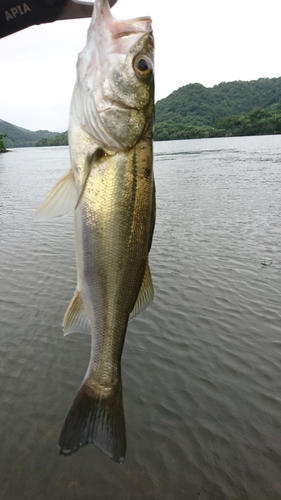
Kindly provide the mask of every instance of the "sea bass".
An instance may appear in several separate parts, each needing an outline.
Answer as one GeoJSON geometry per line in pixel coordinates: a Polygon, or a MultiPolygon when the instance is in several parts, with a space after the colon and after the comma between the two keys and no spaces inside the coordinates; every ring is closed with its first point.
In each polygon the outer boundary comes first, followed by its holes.
{"type": "Polygon", "coordinates": [[[63,320],[64,333],[90,331],[92,338],[90,361],[84,380],[68,413],[59,438],[60,454],[70,455],[86,444],[93,443],[115,461],[124,463],[126,448],[126,436],[122,394],[121,371],[121,357],[128,321],[145,307],[153,298],[153,288],[148,262],[155,221],[155,192],[152,159],[153,122],[154,118],[154,47],[151,18],[147,17],[119,21],[113,17],[107,0],[96,0],[85,47],[79,55],[77,65],[77,78],[70,107],[69,140],[71,169],[56,185],[38,211],[38,216],[44,218],[61,216],[73,209],[75,214],[75,234],[77,277],[77,288],[63,320]]]}

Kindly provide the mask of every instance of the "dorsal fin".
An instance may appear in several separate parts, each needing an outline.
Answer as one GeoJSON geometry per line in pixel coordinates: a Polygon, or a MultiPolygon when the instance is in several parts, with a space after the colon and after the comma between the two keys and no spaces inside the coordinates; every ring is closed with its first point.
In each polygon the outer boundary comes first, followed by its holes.
{"type": "Polygon", "coordinates": [[[133,309],[129,317],[129,320],[133,319],[140,312],[146,308],[153,299],[154,293],[153,285],[150,271],[148,261],[147,262],[146,267],[142,283],[139,292],[138,296],[133,309]]]}

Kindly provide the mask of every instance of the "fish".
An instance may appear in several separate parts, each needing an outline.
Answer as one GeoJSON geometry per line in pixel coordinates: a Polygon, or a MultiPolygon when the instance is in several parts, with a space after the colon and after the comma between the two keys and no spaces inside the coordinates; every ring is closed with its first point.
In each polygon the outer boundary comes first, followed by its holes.
{"type": "Polygon", "coordinates": [[[37,218],[49,219],[63,216],[74,210],[77,288],[64,316],[63,324],[64,334],[83,332],[91,334],[91,353],[87,372],[64,422],[59,439],[60,454],[68,456],[89,443],[93,443],[113,460],[119,463],[124,463],[126,451],[126,435],[121,376],[121,358],[128,322],[152,301],[154,292],[148,259],[154,231],[156,207],[153,162],[154,92],[154,41],[151,17],[142,17],[126,20],[119,20],[112,16],[108,0],[96,0],[85,46],[77,59],[77,76],[71,101],[68,132],[70,157],[70,169],[57,183],[37,211],[37,218]]]}

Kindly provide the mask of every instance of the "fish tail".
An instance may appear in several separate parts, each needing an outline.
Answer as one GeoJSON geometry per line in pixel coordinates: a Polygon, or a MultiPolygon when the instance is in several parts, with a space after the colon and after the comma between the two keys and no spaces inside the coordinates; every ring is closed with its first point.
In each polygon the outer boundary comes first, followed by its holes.
{"type": "Polygon", "coordinates": [[[59,439],[60,454],[68,456],[72,454],[82,447],[89,443],[93,443],[101,450],[116,462],[123,463],[125,459],[126,447],[126,435],[124,414],[122,396],[122,388],[121,379],[115,386],[102,391],[99,389],[94,389],[86,380],[81,387],[77,394],[72,406],[69,411],[65,420],[59,439]]]}

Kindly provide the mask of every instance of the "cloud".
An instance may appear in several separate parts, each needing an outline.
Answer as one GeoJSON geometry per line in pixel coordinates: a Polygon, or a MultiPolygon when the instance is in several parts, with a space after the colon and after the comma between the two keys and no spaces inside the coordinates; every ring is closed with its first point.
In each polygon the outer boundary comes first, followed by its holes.
{"type": "MultiPolygon", "coordinates": [[[[260,77],[280,77],[280,41],[279,0],[268,0],[266,4],[250,0],[239,0],[227,2],[220,0],[208,0],[196,1],[174,0],[168,4],[157,0],[118,0],[112,11],[117,18],[124,18],[148,15],[152,16],[156,46],[156,100],[163,98],[181,86],[196,82],[209,86],[225,81],[258,79],[260,77]]],[[[75,72],[77,55],[85,45],[89,19],[61,21],[47,25],[35,26],[0,40],[1,67],[0,96],[0,118],[31,130],[44,129],[63,131],[67,128],[70,99],[75,80],[75,72]]]]}

